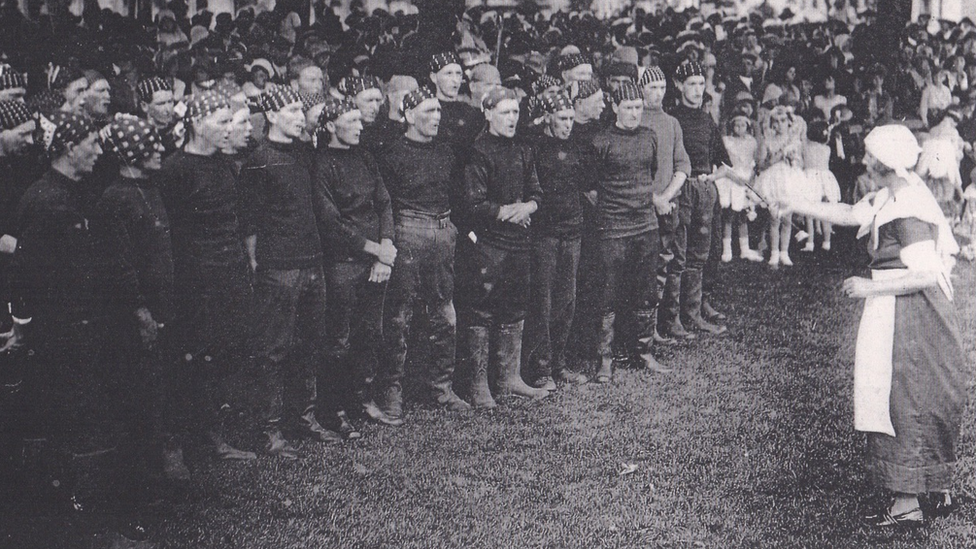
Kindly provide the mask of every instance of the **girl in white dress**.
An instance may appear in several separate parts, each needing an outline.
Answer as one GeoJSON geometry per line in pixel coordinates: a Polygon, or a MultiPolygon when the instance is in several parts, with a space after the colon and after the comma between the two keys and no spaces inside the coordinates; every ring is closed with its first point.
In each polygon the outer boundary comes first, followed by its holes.
{"type": "Polygon", "coordinates": [[[741,258],[751,261],[762,261],[762,255],[749,247],[749,234],[747,214],[755,215],[752,210],[756,198],[754,193],[746,187],[753,181],[758,143],[751,131],[752,121],[744,111],[736,110],[727,124],[731,134],[722,137],[732,163],[731,170],[725,172],[727,176],[715,179],[723,218],[723,253],[721,257],[723,262],[730,262],[733,256],[732,245],[733,224],[737,222],[741,258]]]}
{"type": "MultiPolygon", "coordinates": [[[[810,188],[811,196],[820,195],[818,200],[834,203],[839,202],[841,197],[840,188],[835,176],[829,169],[829,163],[831,151],[827,144],[829,140],[828,125],[825,121],[815,121],[810,123],[807,132],[807,139],[804,145],[803,152],[804,171],[810,188]]],[[[823,238],[822,249],[828,252],[831,248],[832,225],[825,221],[818,221],[808,216],[806,222],[808,237],[803,251],[810,252],[814,251],[816,229],[820,229],[823,238]]]]}

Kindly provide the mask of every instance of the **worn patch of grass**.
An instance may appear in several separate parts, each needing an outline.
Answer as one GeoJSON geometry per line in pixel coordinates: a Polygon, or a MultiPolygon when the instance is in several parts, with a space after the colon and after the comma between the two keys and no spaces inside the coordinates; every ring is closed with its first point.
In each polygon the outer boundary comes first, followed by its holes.
{"type": "MultiPolygon", "coordinates": [[[[914,532],[878,533],[859,525],[859,518],[884,500],[867,482],[861,462],[863,436],[852,430],[851,364],[858,305],[837,293],[840,282],[852,272],[833,256],[800,256],[794,268],[771,272],[763,265],[736,263],[723,268],[721,290],[716,300],[731,316],[729,335],[667,350],[662,357],[676,372],[666,376],[634,371],[618,371],[612,384],[565,388],[543,402],[509,401],[494,411],[457,415],[408,404],[407,425],[398,429],[366,426],[363,441],[329,449],[304,443],[298,463],[279,463],[265,458],[243,466],[193,460],[196,485],[189,494],[165,501],[156,508],[164,522],[153,538],[159,547],[185,548],[428,547],[891,547],[972,547],[976,542],[976,504],[914,532]],[[623,462],[638,466],[631,475],[618,475],[623,462]]],[[[976,356],[976,274],[971,263],[956,268],[957,303],[970,356],[976,356]]],[[[976,496],[976,413],[971,405],[964,418],[956,491],[976,496]]],[[[32,534],[47,537],[58,528],[36,531],[32,534]]]]}

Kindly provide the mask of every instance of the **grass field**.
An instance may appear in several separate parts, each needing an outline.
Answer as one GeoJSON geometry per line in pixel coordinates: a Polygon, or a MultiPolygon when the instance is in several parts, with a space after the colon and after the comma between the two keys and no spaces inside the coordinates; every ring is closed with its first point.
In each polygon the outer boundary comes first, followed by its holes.
{"type": "MultiPolygon", "coordinates": [[[[404,428],[365,427],[362,441],[328,449],[304,443],[300,462],[283,463],[264,458],[242,465],[190,459],[195,481],[189,492],[156,505],[162,523],[152,538],[156,547],[217,548],[583,547],[833,547],[976,547],[976,504],[913,532],[878,533],[860,525],[859,518],[886,500],[867,483],[861,461],[864,436],[852,430],[851,368],[858,304],[840,296],[837,289],[850,270],[831,259],[835,255],[798,256],[796,267],[779,271],[738,262],[723,268],[719,303],[731,317],[730,335],[668,350],[662,357],[676,372],[667,376],[627,370],[618,372],[612,384],[565,388],[543,402],[509,401],[496,410],[457,416],[410,404],[404,428]],[[620,475],[625,463],[637,469],[620,475]]],[[[956,267],[956,296],[970,357],[976,356],[976,273],[971,263],[956,267]]],[[[965,417],[955,489],[976,496],[976,415],[971,405],[965,417]]],[[[91,542],[65,542],[65,525],[37,523],[0,541],[14,547],[89,547],[91,542]]]]}

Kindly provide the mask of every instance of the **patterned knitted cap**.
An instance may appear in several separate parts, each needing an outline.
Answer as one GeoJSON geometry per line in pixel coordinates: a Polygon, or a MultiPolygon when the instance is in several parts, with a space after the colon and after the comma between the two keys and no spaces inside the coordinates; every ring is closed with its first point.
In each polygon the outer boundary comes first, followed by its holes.
{"type": "Polygon", "coordinates": [[[0,64],[0,90],[4,90],[27,87],[27,79],[26,75],[15,71],[10,65],[4,64],[0,64]]]}
{"type": "Polygon", "coordinates": [[[454,64],[461,66],[461,62],[457,55],[452,51],[444,52],[432,55],[429,65],[431,73],[439,73],[441,70],[449,65],[454,64]]]}
{"type": "Polygon", "coordinates": [[[696,76],[705,76],[705,72],[703,67],[699,63],[691,61],[686,61],[677,67],[675,74],[675,80],[680,83],[685,82],[688,78],[696,76]]]}
{"type": "Polygon", "coordinates": [[[363,91],[370,89],[381,89],[375,77],[369,76],[351,76],[353,75],[342,78],[336,88],[338,92],[348,98],[353,98],[363,91]]]}
{"type": "Polygon", "coordinates": [[[594,95],[602,90],[599,82],[593,78],[589,80],[573,82],[569,85],[568,89],[570,97],[573,101],[586,99],[594,95]]]}
{"type": "Polygon", "coordinates": [[[100,139],[105,150],[115,155],[123,164],[131,166],[144,159],[151,157],[154,152],[162,150],[162,141],[154,127],[147,121],[131,115],[118,114],[113,121],[99,132],[100,139]]]}
{"type": "Polygon", "coordinates": [[[567,92],[561,90],[559,91],[549,91],[542,94],[538,99],[539,106],[544,113],[552,114],[562,110],[573,109],[573,104],[567,92]]]}
{"type": "Polygon", "coordinates": [[[144,103],[151,103],[153,96],[157,91],[173,91],[172,85],[167,81],[159,77],[152,76],[141,80],[140,81],[137,86],[137,91],[140,101],[144,103]]]}
{"type": "Polygon", "coordinates": [[[279,85],[271,85],[261,95],[260,100],[263,112],[276,112],[290,104],[302,102],[302,98],[298,91],[289,86],[279,85]]]}
{"type": "Polygon", "coordinates": [[[329,98],[326,102],[318,121],[320,128],[324,128],[327,122],[333,122],[343,115],[358,109],[357,105],[349,99],[345,99],[329,98]]]}
{"type": "Polygon", "coordinates": [[[31,120],[32,116],[25,103],[21,101],[13,100],[0,101],[0,131],[11,130],[31,120]]]}
{"type": "Polygon", "coordinates": [[[224,95],[214,91],[205,91],[200,93],[190,96],[186,105],[186,111],[184,117],[187,121],[192,121],[207,117],[222,109],[231,107],[228,100],[224,95]]]}
{"type": "Polygon", "coordinates": [[[642,88],[652,82],[665,81],[666,83],[666,77],[662,69],[657,66],[652,66],[645,69],[639,80],[638,84],[642,88]]]}
{"type": "Polygon", "coordinates": [[[50,88],[55,89],[65,89],[71,83],[79,80],[85,78],[85,75],[77,68],[70,66],[60,66],[51,64],[48,70],[48,83],[50,88]]]}
{"type": "Polygon", "coordinates": [[[436,94],[429,87],[423,86],[409,92],[403,97],[400,108],[401,113],[414,109],[426,100],[436,98],[436,94]]]}
{"type": "Polygon", "coordinates": [[[516,92],[508,88],[502,87],[497,87],[487,92],[482,101],[482,107],[485,111],[494,109],[501,102],[508,99],[515,100],[519,99],[516,92]]]}
{"type": "Polygon", "coordinates": [[[49,118],[42,115],[39,120],[43,135],[42,141],[47,152],[52,155],[59,155],[70,146],[76,145],[97,131],[97,127],[91,119],[84,115],[68,112],[56,112],[49,118]]]}
{"type": "Polygon", "coordinates": [[[530,87],[531,91],[531,95],[535,96],[552,87],[557,87],[561,85],[561,81],[553,76],[543,74],[533,81],[530,87]]]}
{"type": "Polygon", "coordinates": [[[643,100],[643,94],[640,88],[632,82],[623,82],[612,94],[613,103],[619,105],[622,101],[639,100],[643,100]]]}
{"type": "Polygon", "coordinates": [[[299,92],[303,105],[303,111],[307,114],[310,110],[316,106],[326,102],[326,97],[319,93],[305,93],[299,92]]]}
{"type": "Polygon", "coordinates": [[[570,70],[578,66],[586,64],[591,64],[589,57],[581,53],[574,53],[570,54],[567,54],[560,57],[557,62],[557,67],[560,72],[570,70]]]}

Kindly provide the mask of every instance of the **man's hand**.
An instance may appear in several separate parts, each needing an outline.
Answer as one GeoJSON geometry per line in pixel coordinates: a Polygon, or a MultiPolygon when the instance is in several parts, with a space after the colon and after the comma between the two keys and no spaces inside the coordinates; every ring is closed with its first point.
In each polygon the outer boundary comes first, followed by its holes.
{"type": "Polygon", "coordinates": [[[392,272],[392,267],[379,261],[378,261],[373,264],[369,278],[369,282],[378,283],[382,283],[388,281],[392,272]]]}
{"type": "Polygon", "coordinates": [[[140,335],[143,345],[147,349],[151,349],[158,337],[158,332],[159,326],[152,316],[151,312],[145,307],[140,307],[135,313],[138,322],[140,335]]]}
{"type": "Polygon", "coordinates": [[[652,202],[657,214],[662,216],[670,214],[674,206],[674,205],[671,201],[667,200],[662,195],[654,194],[652,196],[652,202]]]}
{"type": "Polygon", "coordinates": [[[584,196],[587,200],[593,207],[597,206],[598,193],[595,189],[590,191],[586,192],[585,191],[584,196]]]}
{"type": "Polygon", "coordinates": [[[870,296],[872,285],[872,280],[861,277],[850,277],[843,282],[842,287],[842,292],[845,296],[856,299],[862,299],[870,296]]]}
{"type": "Polygon", "coordinates": [[[397,255],[397,250],[390,239],[383,239],[380,243],[379,253],[377,255],[378,261],[390,267],[394,265],[397,255]]]}
{"type": "Polygon", "coordinates": [[[518,202],[502,206],[499,210],[498,219],[504,222],[508,222],[526,227],[530,224],[530,216],[539,208],[535,201],[528,202],[518,202]]]}

